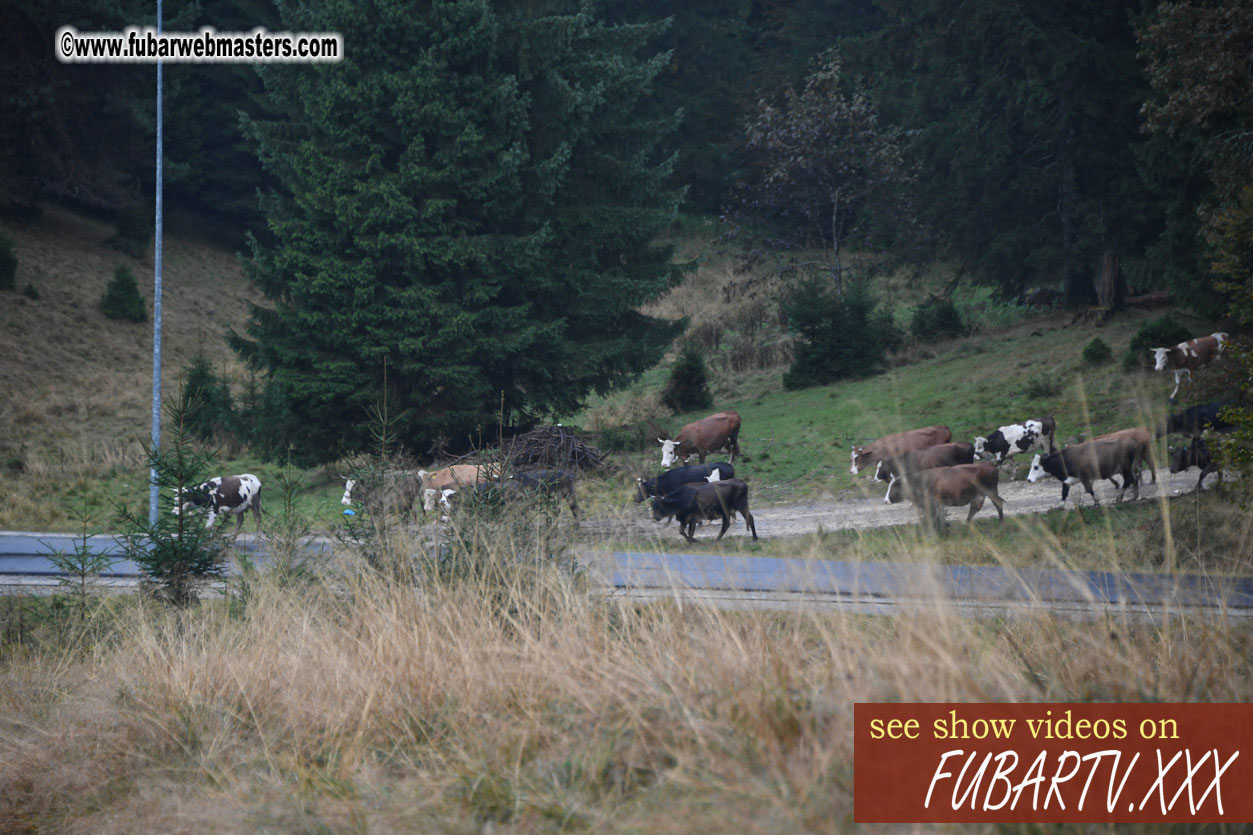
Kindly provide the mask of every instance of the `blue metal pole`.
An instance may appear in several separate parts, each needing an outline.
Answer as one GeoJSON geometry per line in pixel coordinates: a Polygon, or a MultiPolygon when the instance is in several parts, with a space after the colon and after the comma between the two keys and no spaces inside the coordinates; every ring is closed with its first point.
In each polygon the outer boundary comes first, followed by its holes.
{"type": "MultiPolygon", "coordinates": [[[[159,60],[157,66],[156,113],[156,166],[155,211],[153,373],[151,432],[152,449],[154,454],[159,450],[160,438],[162,330],[162,267],[163,213],[163,65],[159,60]]],[[[157,472],[154,466],[150,471],[150,496],[149,523],[155,525],[158,518],[159,489],[157,472]]],[[[162,0],[157,0],[157,11],[156,26],[158,33],[162,31],[162,0]]]]}

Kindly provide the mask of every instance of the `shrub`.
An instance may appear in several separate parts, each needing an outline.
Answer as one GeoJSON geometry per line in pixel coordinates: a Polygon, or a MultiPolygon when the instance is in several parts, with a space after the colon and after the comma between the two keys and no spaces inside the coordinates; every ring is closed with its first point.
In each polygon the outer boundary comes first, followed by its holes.
{"type": "Polygon", "coordinates": [[[783,376],[784,386],[790,390],[825,384],[841,379],[863,377],[881,372],[885,365],[885,352],[899,347],[902,337],[889,312],[876,309],[876,303],[864,286],[853,286],[842,297],[822,280],[811,280],[800,285],[783,303],[791,327],[799,336],[790,368],[783,376]]]}
{"type": "Polygon", "coordinates": [[[118,266],[113,277],[100,301],[100,309],[108,318],[136,322],[146,321],[147,316],[145,302],[139,291],[135,277],[126,266],[118,266]]]}
{"type": "Polygon", "coordinates": [[[967,334],[967,329],[957,308],[951,299],[933,295],[928,298],[915,310],[911,323],[911,331],[915,338],[922,342],[930,343],[967,334]]]}
{"type": "Polygon", "coordinates": [[[154,232],[152,211],[144,204],[120,211],[115,224],[116,234],[106,241],[106,246],[137,258],[142,258],[146,253],[154,232]]]}
{"type": "Polygon", "coordinates": [[[712,405],[712,397],[708,387],[708,377],[702,353],[695,344],[688,342],[684,346],[678,358],[672,367],[668,381],[662,395],[662,402],[676,413],[708,408],[712,405]]]}
{"type": "Polygon", "coordinates": [[[184,382],[181,399],[188,431],[198,438],[203,439],[229,432],[232,427],[235,412],[228,384],[225,379],[217,375],[204,355],[196,355],[184,369],[184,382]]]}
{"type": "Polygon", "coordinates": [[[1149,348],[1173,346],[1192,337],[1190,329],[1173,313],[1168,313],[1160,317],[1142,324],[1133,337],[1123,359],[1123,367],[1125,371],[1130,371],[1138,367],[1148,367],[1150,358],[1149,348]]]}
{"type": "Polygon", "coordinates": [[[1082,356],[1084,364],[1091,366],[1099,365],[1108,361],[1112,356],[1112,350],[1108,344],[1099,337],[1094,337],[1091,341],[1086,344],[1082,352],[1082,356]]]}
{"type": "Polygon", "coordinates": [[[1029,379],[1024,388],[1024,394],[1030,399],[1044,399],[1054,397],[1061,391],[1060,381],[1054,376],[1042,374],[1029,379]]]}
{"type": "Polygon", "coordinates": [[[33,284],[28,282],[21,291],[24,296],[34,301],[38,301],[41,297],[39,291],[33,284]]]}
{"type": "Polygon", "coordinates": [[[0,290],[13,290],[16,286],[16,273],[18,262],[17,257],[13,249],[13,241],[6,235],[0,232],[0,290]]]}

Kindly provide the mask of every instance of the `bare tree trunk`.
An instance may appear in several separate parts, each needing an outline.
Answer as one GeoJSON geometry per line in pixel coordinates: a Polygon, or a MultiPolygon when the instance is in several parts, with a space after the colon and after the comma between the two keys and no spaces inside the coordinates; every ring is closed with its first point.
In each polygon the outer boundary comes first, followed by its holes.
{"type": "Polygon", "coordinates": [[[1099,281],[1097,289],[1099,305],[1111,312],[1118,310],[1122,307],[1126,296],[1126,286],[1120,270],[1118,253],[1110,248],[1102,255],[1099,281]]]}

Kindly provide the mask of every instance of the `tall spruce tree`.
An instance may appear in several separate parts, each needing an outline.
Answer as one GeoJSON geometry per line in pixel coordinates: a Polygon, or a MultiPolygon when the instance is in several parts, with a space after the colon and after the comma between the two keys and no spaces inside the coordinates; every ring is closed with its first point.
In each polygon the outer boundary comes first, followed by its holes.
{"type": "Polygon", "coordinates": [[[674,159],[661,153],[660,143],[674,128],[675,116],[647,116],[644,105],[666,53],[643,57],[661,24],[604,25],[586,7],[570,3],[437,3],[420,7],[394,0],[320,0],[285,12],[284,24],[293,30],[342,32],[346,59],[338,65],[262,69],[270,108],[286,119],[250,123],[263,163],[282,185],[264,201],[269,234],[252,239],[248,272],[273,305],[254,307],[246,336],[233,336],[235,348],[285,394],[293,421],[288,444],[301,459],[324,459],[367,444],[369,409],[388,391],[401,441],[418,448],[440,434],[455,440],[492,428],[503,403],[507,423],[573,411],[590,391],[605,391],[656,363],[677,327],[637,312],[679,279],[670,248],[651,243],[675,217],[683,191],[666,185],[674,159]]]}

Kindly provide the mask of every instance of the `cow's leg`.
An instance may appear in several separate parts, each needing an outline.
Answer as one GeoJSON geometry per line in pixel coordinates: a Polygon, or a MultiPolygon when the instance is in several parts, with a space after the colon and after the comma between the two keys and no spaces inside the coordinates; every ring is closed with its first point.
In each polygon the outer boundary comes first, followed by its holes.
{"type": "Polygon", "coordinates": [[[235,530],[232,539],[237,538],[242,531],[245,517],[245,512],[242,508],[238,513],[235,514],[237,522],[235,530]]]}
{"type": "Polygon", "coordinates": [[[730,463],[734,463],[736,455],[740,454],[740,450],[738,446],[738,432],[731,436],[729,440],[730,463]]]}
{"type": "Polygon", "coordinates": [[[707,453],[706,449],[702,449],[698,450],[699,462],[700,464],[704,464],[706,459],[707,453]]]}
{"type": "Polygon", "coordinates": [[[988,494],[988,498],[993,502],[998,514],[998,520],[1003,522],[1004,515],[1003,511],[1004,501],[997,492],[993,491],[988,494]]]}
{"type": "Polygon", "coordinates": [[[260,496],[260,492],[259,489],[257,493],[253,498],[253,502],[251,508],[256,524],[257,531],[260,532],[262,527],[262,512],[260,496]]]}
{"type": "MultiPolygon", "coordinates": [[[[1096,496],[1093,488],[1093,484],[1091,478],[1087,476],[1081,476],[1081,481],[1085,490],[1093,497],[1094,506],[1099,506],[1099,501],[1096,496]]],[[[1076,503],[1079,504],[1080,497],[1077,496],[1076,503]]]]}
{"type": "Polygon", "coordinates": [[[1065,503],[1070,491],[1070,484],[1063,480],[1062,482],[1061,503],[1064,504],[1065,503]]]}
{"type": "Polygon", "coordinates": [[[746,506],[740,511],[744,518],[746,526],[751,532],[753,541],[757,541],[758,539],[757,533],[755,527],[755,521],[753,516],[748,510],[747,506],[746,506]]]}
{"type": "Polygon", "coordinates": [[[687,522],[687,532],[685,535],[689,542],[695,542],[694,535],[696,525],[696,521],[695,517],[690,517],[687,522]]]}
{"type": "Polygon", "coordinates": [[[1169,397],[1169,402],[1174,403],[1176,399],[1176,395],[1179,388],[1182,375],[1181,371],[1174,371],[1175,387],[1170,396],[1169,397]]]}
{"type": "Polygon", "coordinates": [[[966,522],[968,525],[972,523],[973,518],[982,508],[985,498],[981,493],[975,497],[970,503],[969,510],[966,522]]]}
{"type": "Polygon", "coordinates": [[[577,502],[577,497],[572,490],[569,497],[569,504],[572,514],[575,519],[579,519],[579,508],[577,502]]]}
{"type": "Polygon", "coordinates": [[[721,540],[728,529],[729,529],[734,513],[729,514],[724,510],[721,517],[722,523],[721,529],[715,541],[721,540]]]}

